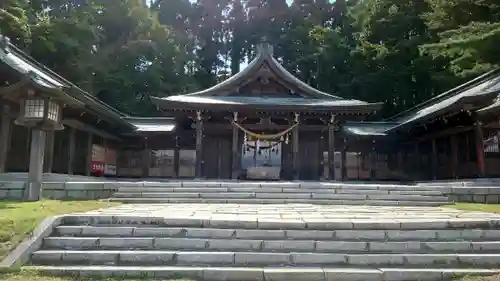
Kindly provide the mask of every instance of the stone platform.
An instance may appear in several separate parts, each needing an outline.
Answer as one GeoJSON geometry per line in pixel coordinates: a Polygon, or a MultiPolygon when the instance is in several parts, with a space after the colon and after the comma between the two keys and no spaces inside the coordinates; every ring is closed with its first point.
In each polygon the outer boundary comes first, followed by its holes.
{"type": "Polygon", "coordinates": [[[49,237],[45,238],[41,248],[33,253],[30,267],[61,275],[179,278],[202,280],[251,281],[294,281],[338,281],[383,281],[448,280],[462,275],[479,274],[497,274],[500,262],[500,215],[480,212],[466,212],[447,208],[429,207],[361,206],[338,206],[298,204],[129,204],[96,211],[65,216],[49,237]]]}

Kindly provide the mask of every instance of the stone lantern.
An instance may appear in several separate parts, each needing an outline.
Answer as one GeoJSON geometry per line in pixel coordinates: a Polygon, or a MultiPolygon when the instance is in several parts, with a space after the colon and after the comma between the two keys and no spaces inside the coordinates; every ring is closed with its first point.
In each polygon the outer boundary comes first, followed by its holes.
{"type": "Polygon", "coordinates": [[[40,200],[42,191],[44,153],[47,131],[61,130],[65,127],[61,124],[62,112],[62,104],[57,100],[49,96],[40,94],[30,89],[25,95],[21,96],[20,111],[19,117],[15,120],[15,124],[31,128],[32,129],[30,153],[29,174],[25,197],[27,201],[35,201],[40,200]]]}

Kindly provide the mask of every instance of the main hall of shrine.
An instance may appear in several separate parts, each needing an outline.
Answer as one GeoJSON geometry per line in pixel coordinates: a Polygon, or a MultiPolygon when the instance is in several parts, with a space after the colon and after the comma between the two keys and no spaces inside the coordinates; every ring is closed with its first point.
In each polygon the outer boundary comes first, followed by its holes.
{"type": "Polygon", "coordinates": [[[293,76],[273,56],[273,47],[266,43],[258,44],[256,57],[241,72],[210,88],[191,93],[181,93],[164,97],[153,97],[152,102],[158,107],[159,117],[133,117],[119,112],[37,62],[17,48],[5,37],[0,37],[0,71],[3,81],[0,87],[1,116],[0,129],[0,173],[29,172],[29,182],[40,182],[44,173],[128,178],[173,179],[182,178],[252,180],[389,180],[406,181],[500,176],[500,100],[500,69],[490,72],[435,97],[394,117],[376,122],[364,121],[379,110],[383,104],[343,98],[314,88],[293,76]]]}

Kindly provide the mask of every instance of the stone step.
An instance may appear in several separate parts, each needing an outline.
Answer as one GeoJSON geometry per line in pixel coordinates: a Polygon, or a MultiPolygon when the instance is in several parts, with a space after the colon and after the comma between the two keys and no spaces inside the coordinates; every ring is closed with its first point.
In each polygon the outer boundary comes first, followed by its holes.
{"type": "Polygon", "coordinates": [[[500,265],[500,254],[470,253],[456,253],[444,254],[436,253],[426,254],[408,253],[396,254],[388,253],[376,254],[358,253],[360,254],[292,252],[288,253],[268,252],[194,251],[163,251],[157,250],[153,251],[141,250],[40,250],[32,253],[32,264],[37,265],[137,265],[168,265],[191,266],[243,266],[247,267],[264,266],[374,266],[388,266],[421,267],[425,268],[438,266],[446,268],[451,267],[466,268],[470,266],[477,267],[494,267],[500,265]]]}
{"type": "Polygon", "coordinates": [[[442,192],[437,190],[411,190],[407,191],[403,190],[390,190],[356,189],[345,189],[323,188],[297,188],[275,187],[119,187],[119,193],[157,193],[174,192],[187,193],[192,192],[199,193],[206,192],[210,193],[229,192],[250,192],[273,193],[323,193],[346,194],[380,195],[394,194],[395,195],[413,195],[436,196],[442,196],[442,192]]]}
{"type": "Polygon", "coordinates": [[[320,189],[347,189],[378,190],[411,191],[431,191],[435,190],[433,186],[423,185],[404,185],[382,184],[356,183],[339,183],[317,182],[304,182],[300,183],[280,182],[203,182],[188,181],[184,182],[174,182],[152,183],[116,183],[121,188],[127,187],[132,188],[168,188],[166,187],[175,188],[183,187],[196,188],[215,188],[219,187],[230,188],[247,188],[251,187],[256,188],[297,188],[320,189]]]}
{"type": "MultiPolygon", "coordinates": [[[[236,228],[243,229],[280,230],[284,229],[291,230],[299,230],[303,229],[314,230],[422,230],[447,229],[451,230],[480,228],[489,229],[497,229],[500,225],[500,218],[494,214],[478,213],[481,217],[453,217],[447,218],[438,216],[434,217],[431,212],[428,217],[411,215],[399,218],[382,218],[378,217],[346,218],[304,217],[282,218],[278,215],[256,216],[251,214],[233,215],[221,214],[208,217],[191,217],[179,214],[173,214],[169,217],[139,216],[135,215],[125,216],[103,215],[94,215],[89,213],[78,215],[67,215],[62,222],[69,225],[93,225],[112,224],[117,226],[131,224],[148,226],[177,227],[216,228],[229,229],[236,228]]],[[[183,204],[178,206],[179,212],[187,212],[182,209],[183,204]]],[[[388,207],[384,208],[389,211],[388,207]]]]}
{"type": "Polygon", "coordinates": [[[346,281],[440,281],[463,276],[476,275],[492,275],[500,272],[496,270],[475,268],[471,269],[456,268],[444,269],[419,269],[397,268],[323,268],[319,267],[285,268],[259,267],[254,268],[242,267],[204,267],[154,266],[68,266],[64,267],[58,266],[31,266],[30,269],[60,276],[88,276],[102,278],[114,277],[145,278],[178,279],[179,277],[204,281],[211,281],[215,280],[226,281],[346,281]]]}
{"type": "Polygon", "coordinates": [[[188,250],[221,251],[285,252],[291,251],[302,252],[329,253],[352,253],[356,252],[375,253],[409,253],[458,252],[462,253],[475,252],[494,252],[500,250],[500,241],[406,241],[402,242],[362,241],[286,240],[277,240],[227,239],[195,238],[161,237],[57,237],[49,237],[44,239],[43,248],[50,249],[82,250],[89,249],[125,249],[158,250],[188,250]]]}
{"type": "Polygon", "coordinates": [[[341,200],[379,200],[402,201],[425,201],[430,202],[434,201],[441,202],[448,202],[447,198],[443,196],[404,195],[394,194],[378,194],[374,195],[356,194],[344,194],[322,193],[272,193],[250,192],[207,192],[203,191],[198,193],[194,192],[133,192],[117,192],[112,196],[116,198],[135,198],[139,197],[144,198],[189,198],[224,199],[299,199],[318,199],[341,200]]]}
{"type": "Polygon", "coordinates": [[[440,206],[448,204],[453,204],[452,202],[432,201],[412,201],[378,200],[355,200],[311,199],[260,199],[256,198],[244,199],[218,199],[196,198],[169,198],[125,197],[116,198],[114,197],[108,200],[112,202],[131,203],[139,204],[142,203],[207,203],[252,204],[287,204],[291,203],[300,204],[336,205],[360,205],[383,206],[440,206]]]}
{"type": "Polygon", "coordinates": [[[313,240],[336,241],[340,240],[349,241],[356,241],[360,240],[367,241],[452,241],[456,240],[469,241],[475,241],[480,240],[489,241],[496,240],[500,241],[500,229],[467,229],[445,230],[441,229],[427,230],[333,230],[329,231],[323,230],[287,230],[235,229],[197,228],[172,228],[153,226],[138,225],[120,226],[71,226],[65,225],[56,227],[55,234],[61,237],[172,237],[199,238],[228,239],[248,239],[253,240],[257,239],[276,240],[313,240]]]}

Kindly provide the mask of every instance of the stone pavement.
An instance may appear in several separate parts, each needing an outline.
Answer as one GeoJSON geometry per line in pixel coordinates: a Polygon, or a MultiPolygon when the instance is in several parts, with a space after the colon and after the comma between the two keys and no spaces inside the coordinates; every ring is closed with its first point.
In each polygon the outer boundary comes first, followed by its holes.
{"type": "Polygon", "coordinates": [[[326,222],[346,220],[354,222],[383,222],[388,224],[402,222],[424,220],[436,222],[461,221],[482,221],[486,220],[493,221],[500,220],[500,214],[481,212],[463,211],[445,207],[371,206],[362,206],[336,205],[332,206],[305,204],[271,204],[265,205],[251,204],[125,204],[119,206],[83,213],[87,215],[122,216],[129,216],[163,218],[173,219],[178,218],[209,220],[220,219],[225,219],[250,221],[275,220],[279,222],[295,221],[307,223],[309,221],[322,221],[326,222]]]}

